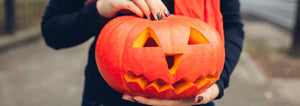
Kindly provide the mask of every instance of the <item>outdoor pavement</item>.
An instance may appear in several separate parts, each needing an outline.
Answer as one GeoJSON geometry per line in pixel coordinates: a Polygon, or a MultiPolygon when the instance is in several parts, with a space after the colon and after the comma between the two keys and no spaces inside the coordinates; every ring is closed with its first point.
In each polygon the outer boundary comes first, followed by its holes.
{"type": "Polygon", "coordinates": [[[271,22],[275,24],[286,28],[291,30],[294,26],[296,13],[297,11],[297,0],[240,0],[242,7],[241,5],[241,9],[244,11],[247,11],[248,13],[256,15],[256,16],[264,19],[269,22],[271,22]]]}
{"type": "Polygon", "coordinates": [[[73,48],[56,51],[46,46],[43,40],[41,39],[38,41],[11,49],[5,52],[0,54],[0,68],[1,66],[0,75],[0,106],[79,106],[81,102],[81,97],[83,89],[84,75],[84,68],[87,62],[88,48],[90,42],[88,42],[75,48],[73,48]]]}
{"type": "MultiPolygon", "coordinates": [[[[91,40],[79,46],[67,49],[59,50],[54,50],[46,46],[42,38],[38,40],[13,48],[0,52],[0,106],[79,106],[81,102],[81,97],[83,88],[84,76],[84,68],[87,62],[88,49],[91,42],[91,40]]],[[[299,97],[300,81],[296,79],[274,79],[266,78],[250,57],[245,48],[240,60],[240,61],[231,77],[230,87],[225,90],[225,96],[220,100],[216,101],[217,106],[300,106],[299,97]]],[[[246,40],[252,37],[246,37],[254,32],[268,33],[268,29],[283,33],[285,32],[271,24],[265,23],[253,23],[252,20],[245,20],[246,40]]]]}

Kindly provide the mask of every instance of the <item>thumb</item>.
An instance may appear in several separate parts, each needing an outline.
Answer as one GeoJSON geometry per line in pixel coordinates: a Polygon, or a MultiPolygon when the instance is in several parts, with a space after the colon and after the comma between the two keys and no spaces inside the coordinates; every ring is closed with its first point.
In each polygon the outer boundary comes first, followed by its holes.
{"type": "Polygon", "coordinates": [[[123,3],[120,4],[122,5],[120,9],[121,10],[125,9],[130,11],[134,13],[140,17],[144,17],[144,13],[142,11],[136,4],[131,1],[127,1],[123,3]]]}
{"type": "Polygon", "coordinates": [[[198,95],[194,98],[195,103],[200,104],[206,104],[212,101],[218,96],[219,92],[219,90],[217,84],[214,84],[204,92],[198,95]]]}

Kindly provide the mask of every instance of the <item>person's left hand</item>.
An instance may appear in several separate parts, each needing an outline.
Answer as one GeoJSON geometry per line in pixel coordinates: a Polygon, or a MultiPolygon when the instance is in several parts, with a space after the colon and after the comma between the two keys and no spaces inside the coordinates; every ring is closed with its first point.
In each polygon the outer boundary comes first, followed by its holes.
{"type": "Polygon", "coordinates": [[[219,92],[218,86],[215,84],[214,84],[204,92],[198,95],[194,98],[185,99],[181,100],[172,100],[160,99],[148,98],[140,96],[136,96],[128,95],[124,94],[122,98],[122,99],[134,102],[136,102],[148,105],[165,106],[171,106],[175,105],[182,106],[187,106],[194,105],[205,104],[213,100],[218,96],[219,92]]]}

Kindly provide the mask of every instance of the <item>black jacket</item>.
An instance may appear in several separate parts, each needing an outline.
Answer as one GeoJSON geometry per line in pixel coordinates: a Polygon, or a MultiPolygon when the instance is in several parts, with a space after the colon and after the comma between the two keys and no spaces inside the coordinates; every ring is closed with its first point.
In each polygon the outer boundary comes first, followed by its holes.
{"type": "MultiPolygon", "coordinates": [[[[42,32],[47,45],[55,49],[67,48],[78,45],[82,43],[95,36],[96,39],[101,29],[109,19],[105,19],[100,16],[97,11],[96,6],[96,2],[91,2],[86,5],[85,6],[86,0],[50,0],[50,2],[43,17],[42,26],[42,32]]],[[[229,78],[235,67],[239,59],[242,48],[243,41],[244,37],[243,26],[241,19],[240,8],[240,4],[238,0],[221,0],[221,10],[223,17],[225,42],[226,58],[223,71],[219,80],[216,82],[219,88],[220,92],[219,96],[216,99],[222,98],[224,89],[228,87],[229,83],[229,78]]],[[[96,40],[94,37],[94,41],[91,46],[89,51],[89,55],[88,62],[85,72],[85,83],[84,96],[100,103],[111,102],[117,103],[121,98],[121,94],[117,92],[110,88],[102,78],[98,71],[96,64],[94,55],[95,53],[95,44],[96,40]]],[[[173,0],[162,0],[165,4],[171,13],[174,13],[174,4],[173,0]]]]}

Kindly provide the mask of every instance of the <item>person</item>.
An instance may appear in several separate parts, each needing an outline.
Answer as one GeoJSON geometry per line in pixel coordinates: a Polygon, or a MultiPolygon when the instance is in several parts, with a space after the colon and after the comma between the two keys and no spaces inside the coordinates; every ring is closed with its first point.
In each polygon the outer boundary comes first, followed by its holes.
{"type": "Polygon", "coordinates": [[[71,47],[81,44],[91,38],[95,38],[90,47],[88,61],[85,71],[85,82],[83,96],[82,106],[98,106],[102,105],[115,106],[127,105],[131,106],[140,105],[193,105],[214,106],[213,100],[220,99],[224,93],[224,89],[228,87],[229,83],[229,79],[232,72],[237,63],[241,53],[244,36],[243,27],[240,11],[240,5],[239,0],[220,0],[221,6],[221,12],[223,16],[224,33],[225,43],[225,49],[226,57],[223,71],[218,81],[204,92],[193,98],[181,100],[168,100],[149,98],[139,96],[125,95],[117,92],[111,88],[109,86],[103,79],[100,74],[96,65],[95,58],[95,44],[102,27],[111,19],[115,17],[124,10],[129,10],[140,17],[151,18],[158,21],[174,13],[174,0],[100,0],[86,3],[86,0],[50,0],[50,2],[43,17],[42,26],[42,33],[47,45],[55,49],[59,49],[71,47]]]}

